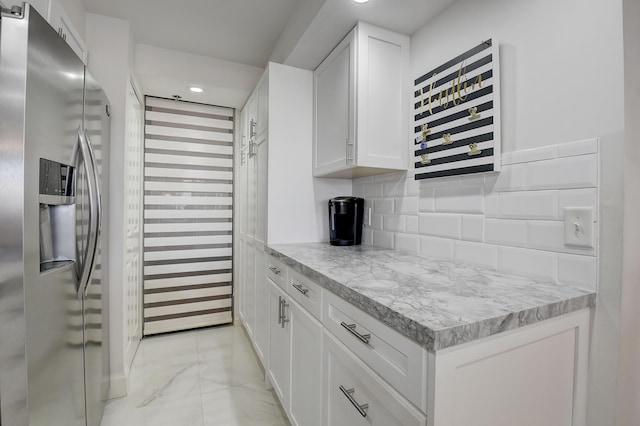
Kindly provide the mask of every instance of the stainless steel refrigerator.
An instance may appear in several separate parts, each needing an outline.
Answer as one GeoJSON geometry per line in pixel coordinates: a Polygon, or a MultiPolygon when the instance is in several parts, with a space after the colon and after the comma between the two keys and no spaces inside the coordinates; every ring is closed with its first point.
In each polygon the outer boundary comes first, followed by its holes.
{"type": "Polygon", "coordinates": [[[52,27],[26,3],[12,9],[8,1],[3,1],[9,9],[3,9],[0,19],[0,425],[99,425],[108,392],[109,379],[107,317],[107,218],[105,214],[108,201],[109,105],[105,95],[82,62],[52,27]]]}

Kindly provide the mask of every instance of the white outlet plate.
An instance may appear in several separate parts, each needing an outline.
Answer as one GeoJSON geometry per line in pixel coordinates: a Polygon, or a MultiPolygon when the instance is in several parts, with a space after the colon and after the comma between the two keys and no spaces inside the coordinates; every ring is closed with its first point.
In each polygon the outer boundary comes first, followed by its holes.
{"type": "Polygon", "coordinates": [[[593,248],[594,246],[594,230],[593,221],[594,213],[592,207],[564,207],[564,217],[565,245],[580,247],[593,248]]]}

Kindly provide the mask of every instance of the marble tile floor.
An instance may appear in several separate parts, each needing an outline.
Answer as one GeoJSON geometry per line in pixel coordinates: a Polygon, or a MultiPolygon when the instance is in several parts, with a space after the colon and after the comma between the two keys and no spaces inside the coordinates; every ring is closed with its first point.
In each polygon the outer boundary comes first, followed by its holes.
{"type": "Polygon", "coordinates": [[[112,400],[106,406],[101,426],[264,426],[289,425],[273,391],[266,389],[263,371],[242,326],[221,326],[210,328],[150,337],[143,339],[134,360],[130,375],[130,392],[126,397],[112,400]]]}

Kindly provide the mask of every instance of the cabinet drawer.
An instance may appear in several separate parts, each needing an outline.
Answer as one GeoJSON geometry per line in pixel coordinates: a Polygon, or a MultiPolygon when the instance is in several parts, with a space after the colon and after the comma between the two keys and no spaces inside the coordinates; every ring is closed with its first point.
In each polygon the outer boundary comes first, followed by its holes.
{"type": "Polygon", "coordinates": [[[289,284],[287,287],[287,291],[292,298],[294,299],[316,318],[321,320],[322,302],[322,288],[317,284],[301,274],[292,270],[289,274],[289,284]]]}
{"type": "Polygon", "coordinates": [[[426,413],[427,389],[427,352],[422,347],[376,319],[330,292],[325,290],[323,297],[323,322],[326,328],[362,360],[417,407],[426,413]]]}
{"type": "Polygon", "coordinates": [[[272,281],[278,285],[284,290],[286,291],[287,284],[287,276],[288,270],[287,266],[278,260],[271,256],[269,256],[267,268],[267,272],[268,276],[272,281]]]}
{"type": "Polygon", "coordinates": [[[341,426],[345,425],[356,426],[367,426],[371,425],[380,426],[411,426],[426,425],[426,416],[421,413],[350,352],[329,333],[324,332],[325,346],[323,361],[324,365],[324,396],[326,423],[330,426],[341,426]]]}

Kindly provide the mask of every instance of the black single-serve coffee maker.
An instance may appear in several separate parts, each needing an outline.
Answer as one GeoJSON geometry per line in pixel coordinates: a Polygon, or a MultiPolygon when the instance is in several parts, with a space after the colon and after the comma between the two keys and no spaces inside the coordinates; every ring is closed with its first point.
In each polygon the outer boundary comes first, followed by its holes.
{"type": "Polygon", "coordinates": [[[328,204],[329,210],[329,223],[330,245],[343,246],[357,245],[361,244],[362,236],[364,205],[364,199],[350,196],[343,196],[330,199],[328,204]]]}

